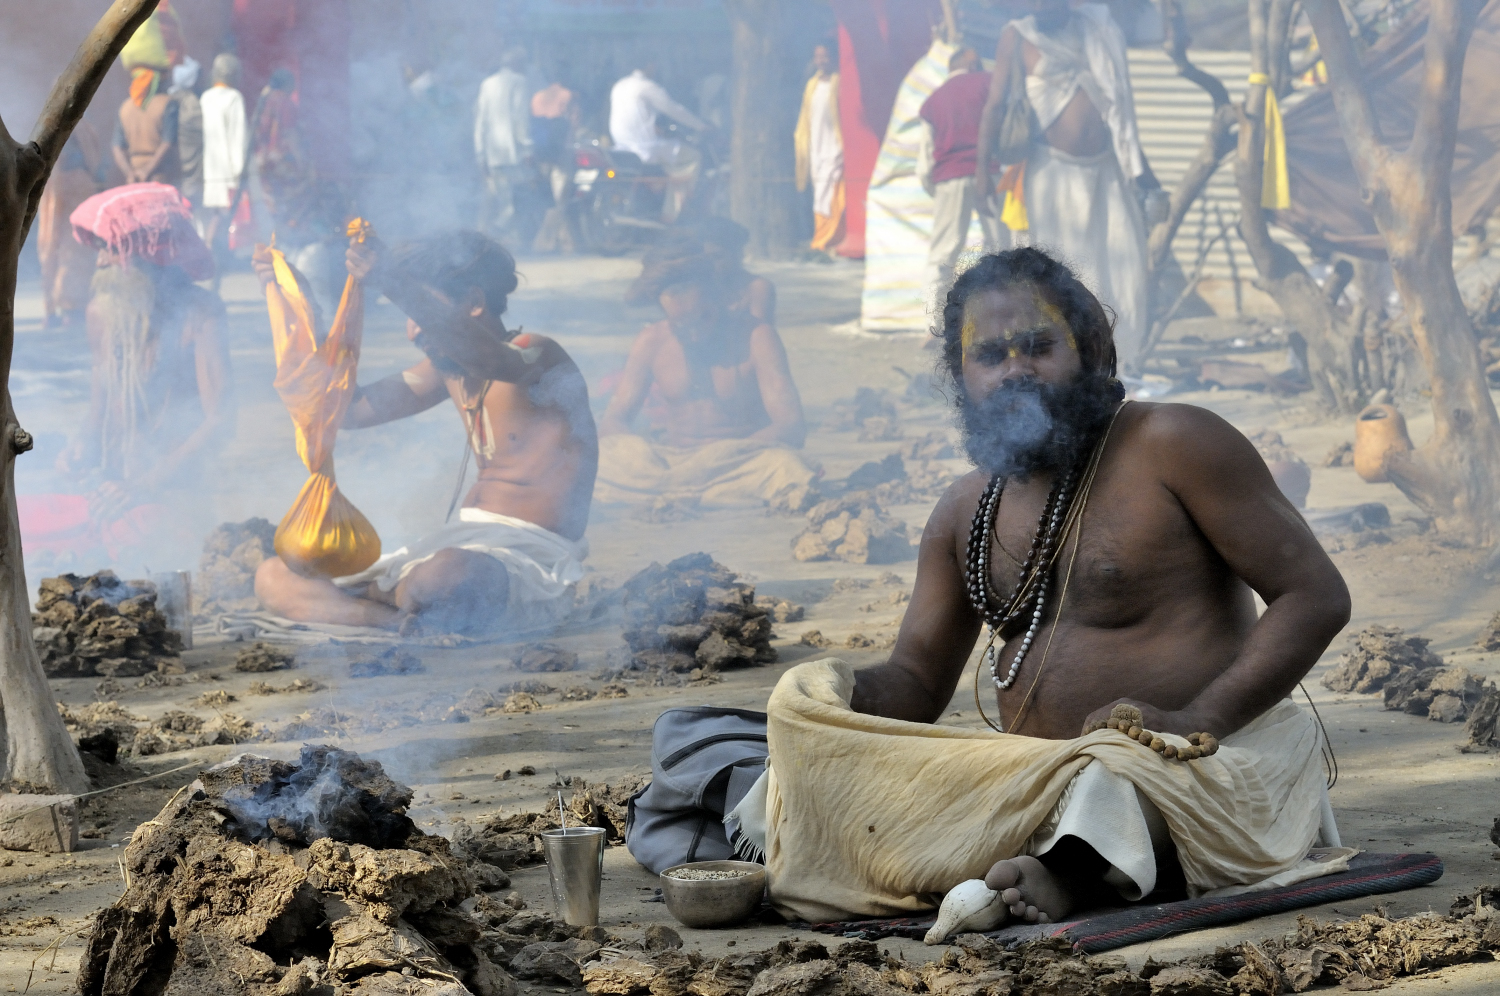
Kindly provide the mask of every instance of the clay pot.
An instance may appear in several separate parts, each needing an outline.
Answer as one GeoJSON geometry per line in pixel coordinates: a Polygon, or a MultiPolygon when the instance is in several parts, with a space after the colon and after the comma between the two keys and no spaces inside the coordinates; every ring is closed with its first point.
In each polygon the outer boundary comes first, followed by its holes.
{"type": "Polygon", "coordinates": [[[1311,484],[1311,473],[1307,465],[1300,460],[1273,460],[1266,463],[1278,488],[1298,510],[1304,508],[1311,484]]]}
{"type": "Polygon", "coordinates": [[[1388,480],[1385,470],[1386,459],[1391,452],[1405,453],[1413,449],[1404,418],[1392,404],[1370,405],[1359,414],[1355,425],[1354,468],[1360,477],[1368,483],[1380,483],[1388,480]]]}

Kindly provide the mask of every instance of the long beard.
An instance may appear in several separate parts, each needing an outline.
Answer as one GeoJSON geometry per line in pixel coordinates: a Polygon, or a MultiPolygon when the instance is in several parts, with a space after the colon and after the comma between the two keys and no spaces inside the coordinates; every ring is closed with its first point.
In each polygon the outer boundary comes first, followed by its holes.
{"type": "Polygon", "coordinates": [[[965,449],[975,465],[986,472],[1023,480],[1038,472],[1057,472],[1072,466],[1093,446],[1124,397],[1121,383],[1101,373],[1087,373],[1064,385],[1053,385],[1030,378],[1006,382],[979,401],[962,391],[957,406],[965,449]]]}
{"type": "Polygon", "coordinates": [[[110,267],[97,270],[91,282],[92,303],[103,324],[99,350],[105,396],[101,437],[101,451],[107,476],[128,476],[135,470],[142,426],[149,420],[149,381],[156,362],[157,332],[153,320],[157,296],[157,284],[150,274],[137,267],[110,267]]]}

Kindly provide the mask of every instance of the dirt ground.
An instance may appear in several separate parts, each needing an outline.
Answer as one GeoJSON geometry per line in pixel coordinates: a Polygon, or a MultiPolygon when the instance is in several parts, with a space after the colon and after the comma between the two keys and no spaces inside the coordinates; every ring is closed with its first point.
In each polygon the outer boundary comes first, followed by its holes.
{"type": "MultiPolygon", "coordinates": [[[[342,647],[301,648],[296,670],[268,675],[234,672],[235,644],[203,638],[183,657],[186,674],[161,682],[83,678],[54,681],[59,699],[73,707],[105,699],[147,718],[179,708],[209,718],[214,710],[193,701],[208,690],[234,695],[226,710],[273,729],[308,710],[328,708],[346,717],[321,739],[374,756],[418,792],[414,818],[428,830],[541,807],[559,777],[611,783],[648,772],[651,723],[667,707],[705,703],[758,709],[786,667],[826,652],[796,643],[801,632],[817,628],[837,645],[861,633],[875,646],[831,651],[859,665],[882,661],[914,576],[915,561],[889,565],[796,562],[788,551],[804,520],[756,511],[715,512],[682,521],[650,523],[616,509],[596,509],[589,530],[589,571],[616,584],[649,563],[705,550],[766,594],[805,605],[805,620],[777,626],[778,663],[683,687],[627,684],[627,697],[565,702],[561,693],[575,685],[599,689],[608,652],[624,648],[616,621],[578,628],[554,641],[579,654],[577,672],[521,676],[511,664],[514,645],[415,650],[427,668],[423,675],[351,679],[342,647]],[[378,733],[361,732],[373,717],[393,716],[479,688],[492,693],[531,677],[555,686],[538,713],[491,715],[468,722],[421,722],[378,733]],[[283,684],[295,677],[323,682],[322,692],[248,695],[252,680],[283,684]]],[[[1489,828],[1500,811],[1500,754],[1462,753],[1463,727],[1382,710],[1379,696],[1331,694],[1316,681],[1345,647],[1341,635],[1305,684],[1327,726],[1341,769],[1332,797],[1345,843],[1377,851],[1432,851],[1447,864],[1444,878],[1428,888],[1312,909],[1316,917],[1347,917],[1382,907],[1397,914],[1446,909],[1454,896],[1500,880],[1489,828]]],[[[1349,633],[1376,622],[1428,636],[1438,654],[1489,678],[1500,678],[1500,660],[1474,647],[1475,636],[1500,604],[1482,556],[1421,534],[1417,511],[1390,485],[1365,485],[1350,467],[1322,467],[1324,453],[1353,437],[1353,425],[1313,414],[1305,401],[1240,390],[1177,394],[1171,399],[1210,407],[1248,433],[1270,426],[1313,468],[1310,511],[1383,501],[1394,524],[1381,534],[1327,539],[1355,597],[1349,633]]],[[[124,891],[118,859],[124,840],[194,774],[192,767],[89,800],[84,810],[85,849],[69,856],[0,852],[0,991],[71,992],[88,916],[124,891]]],[[[933,364],[920,336],[869,338],[841,330],[858,313],[859,268],[841,264],[755,266],[778,283],[782,331],[812,424],[806,453],[832,481],[901,447],[898,441],[860,442],[855,431],[820,428],[834,404],[864,385],[901,393],[933,364]]],[[[258,515],[277,521],[303,479],[284,411],[273,391],[264,310],[248,273],[225,280],[240,410],[238,438],[224,453],[224,470],[205,488],[206,524],[258,515]]],[[[389,539],[440,521],[463,442],[457,421],[445,406],[403,425],[343,437],[339,451],[340,483],[389,539]]],[[[592,384],[621,365],[631,337],[649,313],[616,304],[637,266],[628,260],[523,260],[524,283],[512,302],[512,321],[558,338],[576,357],[592,384]]],[[[87,374],[81,332],[42,332],[35,286],[18,300],[17,401],[23,423],[39,436],[40,464],[81,416],[87,374]]],[[[602,920],[611,930],[673,921],[654,896],[656,880],[618,847],[607,852],[602,920]]],[[[1291,930],[1295,916],[1287,915],[1123,949],[1132,966],[1291,930]]],[[[415,361],[395,308],[380,303],[370,309],[363,381],[415,361]]],[[[1393,985],[1390,992],[1463,994],[1495,991],[1500,968],[1487,962],[1393,985]]],[[[718,931],[680,930],[688,946],[707,952],[770,946],[790,932],[784,927],[758,926],[718,931]]],[[[246,747],[213,747],[133,759],[129,773],[139,777],[220,761],[246,747]]],[[[901,405],[900,424],[907,440],[951,428],[946,407],[930,402],[901,405]]],[[[513,885],[533,907],[548,906],[545,867],[515,872],[513,885]]],[[[980,726],[968,679],[947,711],[946,723],[980,726]]],[[[1171,333],[1231,339],[1242,325],[1196,319],[1171,333]]],[[[257,753],[293,756],[302,740],[250,744],[257,753]]],[[[923,959],[943,950],[890,940],[881,946],[923,959]]],[[[915,528],[924,523],[930,502],[892,510],[915,528]]],[[[1426,438],[1431,417],[1409,409],[1413,438],[1426,438]]],[[[151,567],[193,567],[197,555],[177,554],[151,567]]],[[[42,571],[27,565],[33,590],[42,571]]]]}

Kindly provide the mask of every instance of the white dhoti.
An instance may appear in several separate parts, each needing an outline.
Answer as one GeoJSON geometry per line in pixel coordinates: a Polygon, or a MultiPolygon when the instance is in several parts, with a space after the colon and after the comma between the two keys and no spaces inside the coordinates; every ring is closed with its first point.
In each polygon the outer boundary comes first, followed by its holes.
{"type": "MultiPolygon", "coordinates": [[[[1155,886],[1157,851],[1174,844],[1190,895],[1219,894],[1280,885],[1346,869],[1352,849],[1309,859],[1315,843],[1338,843],[1326,797],[1319,730],[1312,719],[1287,699],[1221,743],[1217,754],[1189,762],[1168,760],[1117,731],[1104,730],[1075,739],[1058,741],[894,720],[855,713],[849,708],[853,670],[842,660],[826,660],[795,666],[782,677],[768,702],[770,761],[765,790],[765,848],[771,901],[783,915],[819,922],[857,917],[896,916],[929,909],[958,882],[983,877],[995,861],[1025,853],[1042,853],[1067,834],[1088,841],[1113,866],[1107,878],[1127,899],[1147,893],[1155,886]]],[[[1187,746],[1182,738],[1166,735],[1167,742],[1187,746]]]]}
{"type": "Polygon", "coordinates": [[[722,440],[688,448],[665,446],[635,435],[621,434],[601,437],[598,471],[593,498],[598,503],[641,503],[663,498],[694,501],[707,508],[754,504],[768,500],[790,487],[809,484],[816,474],[794,450],[777,443],[746,439],[722,440]]]}
{"type": "Polygon", "coordinates": [[[1024,196],[1030,230],[1011,233],[1012,245],[1031,245],[1047,250],[1072,265],[1085,285],[1115,314],[1114,339],[1121,370],[1132,367],[1147,330],[1149,298],[1145,221],[1133,190],[1122,175],[1116,155],[1110,149],[1091,157],[1077,157],[1043,145],[1034,150],[1025,167],[1024,196]]]}
{"type": "Polygon", "coordinates": [[[584,574],[582,563],[588,552],[587,540],[571,541],[531,522],[471,507],[461,508],[458,521],[450,522],[416,542],[383,556],[363,572],[333,580],[341,588],[363,588],[373,582],[382,592],[389,592],[416,567],[443,549],[455,548],[489,555],[504,564],[509,580],[508,605],[499,608],[492,626],[522,633],[547,629],[559,622],[572,608],[574,587],[584,574]]]}

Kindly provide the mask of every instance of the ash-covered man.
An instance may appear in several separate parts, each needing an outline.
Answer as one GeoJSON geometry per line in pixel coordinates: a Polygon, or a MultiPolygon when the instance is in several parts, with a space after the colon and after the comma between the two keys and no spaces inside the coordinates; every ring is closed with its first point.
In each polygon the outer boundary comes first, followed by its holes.
{"type": "Polygon", "coordinates": [[[235,411],[224,307],[218,296],[193,284],[212,275],[213,259],[194,228],[189,204],[173,186],[148,183],[117,187],[86,199],[69,217],[77,239],[100,250],[85,317],[91,360],[91,398],[87,422],[58,460],[59,468],[97,483],[90,499],[90,515],[99,524],[117,523],[133,511],[128,531],[148,533],[160,523],[165,506],[185,506],[187,490],[201,488],[209,457],[233,435],[235,411]]]}
{"type": "MultiPolygon", "coordinates": [[[[342,422],[343,429],[356,429],[407,418],[451,399],[464,423],[468,452],[478,466],[478,480],[468,492],[456,521],[382,559],[361,574],[329,581],[298,576],[278,557],[264,562],[256,574],[256,595],[271,612],[300,621],[451,632],[534,631],[556,623],[571,605],[570,589],[582,576],[586,528],[599,448],[585,380],[563,347],[545,336],[508,330],[502,317],[518,281],[513,257],[496,242],[476,232],[462,231],[421,240],[386,257],[375,243],[352,244],[346,256],[349,272],[382,292],[408,315],[408,337],[427,357],[412,368],[359,389],[342,422]]],[[[268,262],[255,261],[263,285],[274,279],[268,262]]]]}
{"type": "Polygon", "coordinates": [[[1000,895],[982,919],[954,929],[989,929],[1005,918],[1055,921],[1096,901],[1137,900],[1175,882],[1191,894],[1299,880],[1339,867],[1306,859],[1315,842],[1337,845],[1315,722],[1288,698],[1350,616],[1350,597],[1338,572],[1246,438],[1216,415],[1185,404],[1122,403],[1108,313],[1070,270],[1033,247],[986,256],[958,278],[946,297],[940,333],[968,453],[978,468],[949,488],[925,526],[912,598],[889,662],[854,673],[841,661],[803,665],[784,676],[769,704],[770,787],[765,826],[772,899],[808,918],[916,910],[964,880],[982,878],[1000,895]],[[1008,736],[938,726],[984,626],[991,632],[977,678],[1008,736]],[[1137,738],[1098,726],[1120,707],[1133,707],[1137,738]],[[1268,606],[1257,619],[1255,594],[1268,606]]]}
{"type": "Polygon", "coordinates": [[[603,417],[599,480],[594,494],[598,501],[627,502],[666,498],[720,506],[763,502],[792,487],[806,485],[815,475],[794,451],[803,445],[806,430],[799,394],[791,376],[784,347],[773,325],[755,314],[756,306],[774,307],[774,297],[755,293],[752,279],[745,283],[725,269],[718,255],[708,253],[700,237],[682,235],[662,241],[645,255],[641,277],[629,292],[633,301],[657,300],[666,318],[646,326],[633,343],[622,377],[603,417]],[[658,440],[634,434],[633,423],[655,388],[661,404],[658,440]]]}

